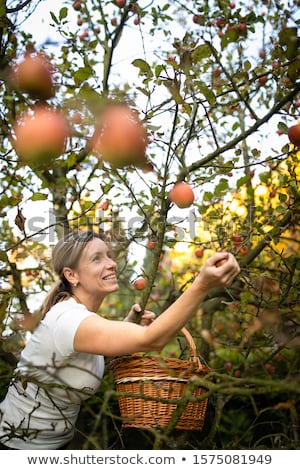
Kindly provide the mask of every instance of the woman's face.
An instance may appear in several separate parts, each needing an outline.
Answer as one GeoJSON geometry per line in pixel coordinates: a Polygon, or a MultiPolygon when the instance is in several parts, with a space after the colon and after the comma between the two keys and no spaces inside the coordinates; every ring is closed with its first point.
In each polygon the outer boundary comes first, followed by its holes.
{"type": "Polygon", "coordinates": [[[108,294],[117,290],[118,290],[118,283],[116,271],[117,269],[117,265],[113,258],[110,249],[104,241],[98,238],[95,238],[88,242],[82,253],[78,266],[74,271],[78,284],[78,288],[91,295],[103,297],[108,294]]]}

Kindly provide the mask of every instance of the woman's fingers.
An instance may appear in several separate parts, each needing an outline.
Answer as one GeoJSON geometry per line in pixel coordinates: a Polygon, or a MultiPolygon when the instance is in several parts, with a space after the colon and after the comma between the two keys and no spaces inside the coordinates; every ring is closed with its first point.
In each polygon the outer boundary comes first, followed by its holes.
{"type": "Polygon", "coordinates": [[[148,326],[150,324],[155,320],[156,316],[157,315],[153,312],[148,310],[145,310],[141,317],[140,325],[144,326],[148,326]]]}
{"type": "Polygon", "coordinates": [[[231,253],[227,252],[218,252],[208,258],[203,267],[198,277],[200,281],[202,286],[206,289],[210,289],[215,287],[226,286],[230,285],[233,281],[235,277],[239,274],[240,270],[239,264],[235,258],[231,253]]]}
{"type": "Polygon", "coordinates": [[[124,321],[130,322],[134,320],[136,314],[142,312],[142,309],[140,305],[138,304],[134,304],[131,308],[127,316],[125,317],[124,321]]]}
{"type": "Polygon", "coordinates": [[[142,326],[147,326],[153,322],[156,317],[155,313],[149,310],[146,310],[142,311],[142,309],[140,305],[139,304],[135,304],[131,307],[130,311],[124,320],[125,321],[129,322],[133,321],[136,315],[136,314],[140,314],[140,319],[139,324],[142,326]]]}
{"type": "Polygon", "coordinates": [[[224,285],[230,285],[238,274],[240,273],[240,267],[235,257],[230,253],[228,253],[228,257],[226,260],[222,260],[216,264],[216,267],[223,271],[221,276],[223,280],[224,285]]]}

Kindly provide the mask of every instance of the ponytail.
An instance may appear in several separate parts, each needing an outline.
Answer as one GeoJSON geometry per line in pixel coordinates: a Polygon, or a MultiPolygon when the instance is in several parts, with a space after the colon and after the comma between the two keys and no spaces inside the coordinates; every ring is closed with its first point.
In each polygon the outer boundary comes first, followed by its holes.
{"type": "Polygon", "coordinates": [[[69,299],[72,295],[68,281],[64,277],[62,280],[58,280],[53,286],[51,290],[50,290],[40,308],[40,312],[41,318],[44,318],[46,314],[51,308],[52,306],[61,301],[69,299]]]}

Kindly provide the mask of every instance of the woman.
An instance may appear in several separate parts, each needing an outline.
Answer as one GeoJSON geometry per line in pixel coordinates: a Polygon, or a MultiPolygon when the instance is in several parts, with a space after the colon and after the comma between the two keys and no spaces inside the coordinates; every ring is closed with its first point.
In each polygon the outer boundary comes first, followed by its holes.
{"type": "Polygon", "coordinates": [[[96,313],[105,297],[118,289],[117,268],[109,247],[100,235],[87,230],[87,232],[71,233],[57,243],[53,251],[53,268],[59,279],[46,298],[42,307],[43,318],[24,349],[5,398],[0,405],[0,434],[1,448],[20,449],[63,449],[72,438],[81,402],[96,392],[104,372],[104,356],[115,356],[137,352],[159,351],[174,337],[193,315],[212,287],[229,286],[240,270],[236,259],[229,253],[217,253],[207,260],[202,270],[193,283],[178,299],[153,322],[154,314],[147,310],[143,316],[144,327],[136,323],[115,321],[103,318],[96,313]]]}

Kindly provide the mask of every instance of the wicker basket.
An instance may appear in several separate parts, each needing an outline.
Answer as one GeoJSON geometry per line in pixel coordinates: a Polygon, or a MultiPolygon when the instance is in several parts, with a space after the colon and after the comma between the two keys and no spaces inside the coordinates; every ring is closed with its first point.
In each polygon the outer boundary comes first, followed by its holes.
{"type": "Polygon", "coordinates": [[[186,397],[186,402],[181,414],[173,428],[179,430],[195,430],[200,431],[203,427],[208,400],[207,397],[197,400],[207,390],[202,387],[193,385],[193,379],[203,377],[210,370],[201,364],[193,339],[187,330],[183,327],[182,331],[190,348],[190,360],[184,360],[172,358],[145,356],[130,356],[115,359],[111,361],[110,366],[113,371],[116,389],[120,394],[118,400],[123,427],[149,428],[166,428],[174,412],[180,404],[180,399],[185,397],[188,390],[192,390],[193,401],[189,401],[186,397]]]}

